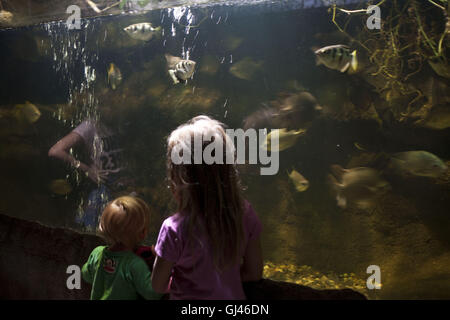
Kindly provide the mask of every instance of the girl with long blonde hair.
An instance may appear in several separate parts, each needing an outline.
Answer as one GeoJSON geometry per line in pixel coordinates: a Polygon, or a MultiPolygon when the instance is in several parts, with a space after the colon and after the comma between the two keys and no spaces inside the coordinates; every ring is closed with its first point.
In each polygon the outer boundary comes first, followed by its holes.
{"type": "Polygon", "coordinates": [[[226,161],[227,154],[235,158],[233,142],[226,133],[221,123],[206,116],[197,116],[174,130],[168,138],[167,163],[169,184],[178,206],[178,212],[165,220],[160,230],[155,250],[157,254],[152,275],[152,282],[154,290],[161,293],[170,292],[170,299],[246,299],[242,286],[242,281],[255,281],[262,278],[262,259],[260,239],[261,223],[249,202],[242,198],[238,175],[234,162],[226,161]],[[212,141],[223,148],[222,156],[214,163],[208,164],[203,161],[199,163],[195,155],[196,151],[204,152],[212,141]],[[182,156],[192,161],[179,163],[174,160],[174,155],[188,152],[182,156]],[[198,138],[203,140],[199,150],[194,150],[198,138]]]}

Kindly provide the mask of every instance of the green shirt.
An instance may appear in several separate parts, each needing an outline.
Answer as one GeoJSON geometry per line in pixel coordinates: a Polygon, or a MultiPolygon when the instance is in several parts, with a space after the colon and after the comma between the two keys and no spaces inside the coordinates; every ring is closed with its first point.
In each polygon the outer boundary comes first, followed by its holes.
{"type": "Polygon", "coordinates": [[[141,297],[145,299],[160,299],[162,295],[155,293],[152,288],[151,281],[151,273],[145,261],[140,257],[130,251],[119,251],[115,252],[111,251],[105,246],[99,246],[93,250],[82,269],[82,276],[85,281],[92,284],[91,300],[125,300],[138,299],[141,297]]]}

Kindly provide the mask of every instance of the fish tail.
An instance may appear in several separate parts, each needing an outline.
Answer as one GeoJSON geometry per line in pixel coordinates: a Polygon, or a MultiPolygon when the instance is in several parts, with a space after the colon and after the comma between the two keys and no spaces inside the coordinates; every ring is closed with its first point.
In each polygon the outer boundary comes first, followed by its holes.
{"type": "Polygon", "coordinates": [[[333,174],[340,180],[345,171],[342,167],[336,164],[335,164],[330,167],[333,174]]]}
{"type": "Polygon", "coordinates": [[[345,208],[346,206],[346,199],[341,194],[342,188],[341,186],[333,175],[329,174],[328,177],[328,181],[331,188],[332,192],[335,195],[338,206],[341,207],[345,208]]]}
{"type": "Polygon", "coordinates": [[[350,66],[352,71],[355,72],[356,72],[358,68],[357,51],[358,50],[354,50],[351,54],[351,58],[352,57],[350,66]]]}

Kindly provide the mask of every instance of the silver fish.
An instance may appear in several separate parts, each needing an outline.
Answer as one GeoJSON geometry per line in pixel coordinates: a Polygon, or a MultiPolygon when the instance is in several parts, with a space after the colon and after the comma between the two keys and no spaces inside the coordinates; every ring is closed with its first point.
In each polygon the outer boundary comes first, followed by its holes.
{"type": "Polygon", "coordinates": [[[160,32],[161,28],[162,27],[158,27],[154,28],[151,23],[146,22],[144,23],[140,23],[131,25],[123,29],[130,37],[136,40],[147,41],[151,40],[154,36],[160,32]]]}
{"type": "Polygon", "coordinates": [[[345,72],[349,70],[350,72],[354,72],[357,70],[358,66],[357,56],[356,55],[357,51],[350,52],[350,48],[348,46],[339,44],[337,45],[327,46],[319,49],[314,52],[316,56],[316,65],[320,65],[322,64],[329,68],[334,70],[338,70],[341,72],[345,72]]]}
{"type": "Polygon", "coordinates": [[[337,205],[342,208],[349,206],[355,206],[361,209],[366,209],[374,206],[378,198],[389,190],[390,190],[390,186],[388,182],[382,179],[376,170],[366,167],[360,167],[348,169],[344,169],[338,165],[333,165],[331,168],[333,175],[327,176],[336,195],[337,205]]]}
{"type": "Polygon", "coordinates": [[[195,70],[196,62],[191,60],[187,60],[167,54],[165,55],[166,59],[169,73],[175,85],[181,81],[185,81],[193,76],[195,70]]]}
{"type": "Polygon", "coordinates": [[[436,178],[440,176],[449,169],[447,166],[440,158],[429,152],[425,151],[408,151],[399,153],[393,155],[391,159],[391,164],[395,170],[403,174],[411,174],[417,176],[436,178]]]}

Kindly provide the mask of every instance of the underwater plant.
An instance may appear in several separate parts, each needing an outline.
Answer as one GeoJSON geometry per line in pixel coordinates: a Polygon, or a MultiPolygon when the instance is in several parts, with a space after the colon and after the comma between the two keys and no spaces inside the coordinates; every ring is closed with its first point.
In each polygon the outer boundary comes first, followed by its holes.
{"type": "Polygon", "coordinates": [[[410,0],[403,1],[397,0],[382,0],[371,4],[379,7],[383,14],[379,29],[369,29],[365,22],[369,8],[350,10],[338,7],[335,3],[331,4],[329,10],[332,15],[332,23],[356,46],[360,47],[365,56],[364,66],[358,75],[374,87],[376,91],[384,100],[397,121],[420,121],[426,118],[434,104],[433,91],[427,80],[435,76],[450,78],[450,69],[446,56],[449,45],[448,36],[446,41],[446,36],[450,31],[450,24],[448,15],[449,7],[448,0],[428,0],[424,1],[410,0]],[[351,24],[351,19],[356,16],[361,17],[355,29],[355,23],[351,24]],[[428,64],[433,71],[424,67],[428,64]]]}

